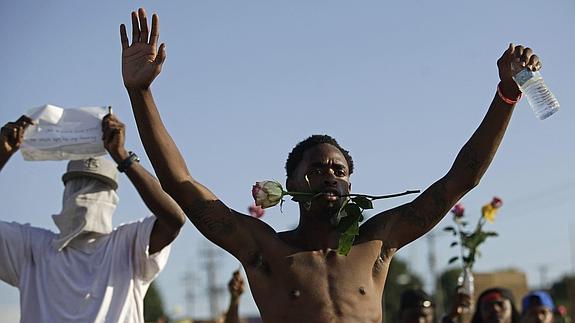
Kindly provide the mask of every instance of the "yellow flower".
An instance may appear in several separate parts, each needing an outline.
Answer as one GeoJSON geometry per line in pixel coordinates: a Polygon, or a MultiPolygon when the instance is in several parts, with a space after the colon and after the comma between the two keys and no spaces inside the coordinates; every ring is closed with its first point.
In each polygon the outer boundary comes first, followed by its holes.
{"type": "Polygon", "coordinates": [[[491,203],[484,205],[482,208],[482,216],[490,223],[494,223],[495,217],[496,217],[497,209],[498,208],[494,207],[492,203],[491,203]]]}

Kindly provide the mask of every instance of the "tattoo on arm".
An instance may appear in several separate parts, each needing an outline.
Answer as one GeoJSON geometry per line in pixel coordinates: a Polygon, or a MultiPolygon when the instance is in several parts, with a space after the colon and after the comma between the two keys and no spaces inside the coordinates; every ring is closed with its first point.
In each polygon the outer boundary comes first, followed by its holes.
{"type": "Polygon", "coordinates": [[[198,228],[202,233],[209,236],[213,235],[217,236],[230,235],[236,232],[237,228],[237,223],[233,215],[233,211],[227,207],[219,200],[213,201],[202,201],[194,203],[185,209],[185,212],[190,219],[198,228]]]}
{"type": "Polygon", "coordinates": [[[446,184],[442,182],[438,182],[431,189],[431,196],[423,202],[428,205],[421,205],[418,207],[414,205],[409,205],[406,210],[403,216],[408,223],[422,230],[428,230],[433,224],[439,220],[438,214],[443,215],[448,207],[447,197],[446,199],[447,191],[446,184]]]}
{"type": "Polygon", "coordinates": [[[410,205],[405,212],[404,216],[404,220],[409,223],[409,224],[421,229],[425,228],[426,225],[428,221],[425,216],[423,216],[420,212],[422,211],[417,210],[414,206],[410,205]]]}

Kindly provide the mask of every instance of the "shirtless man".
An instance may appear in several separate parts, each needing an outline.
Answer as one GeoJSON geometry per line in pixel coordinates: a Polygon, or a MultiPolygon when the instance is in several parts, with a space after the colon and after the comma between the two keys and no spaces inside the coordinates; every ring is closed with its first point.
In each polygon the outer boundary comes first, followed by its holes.
{"type": "Polygon", "coordinates": [[[124,83],[130,98],[141,139],[163,187],[175,200],[202,234],[240,260],[246,271],[250,287],[264,322],[276,323],[287,322],[381,322],[382,316],[381,302],[384,285],[390,261],[398,249],[421,236],[434,227],[458,200],[478,183],[491,161],[504,134],[520,91],[510,76],[523,65],[535,70],[540,68],[539,58],[528,48],[510,45],[498,61],[500,80],[499,89],[482,123],[462,149],[448,173],[411,202],[374,216],[361,226],[360,233],[348,255],[343,257],[336,252],[339,235],[329,221],[343,200],[336,195],[350,192],[351,157],[332,138],[320,136],[300,146],[300,151],[293,154],[288,161],[287,189],[295,191],[330,192],[314,202],[309,210],[300,204],[300,222],[295,230],[279,233],[263,222],[229,208],[204,186],[191,177],[184,160],[163,124],[151,93],[150,85],[160,72],[166,56],[164,43],[157,47],[159,35],[159,18],[153,14],[151,28],[149,32],[145,10],[132,11],[132,41],[130,45],[124,24],[120,28],[122,51],[122,70],[124,83]]]}

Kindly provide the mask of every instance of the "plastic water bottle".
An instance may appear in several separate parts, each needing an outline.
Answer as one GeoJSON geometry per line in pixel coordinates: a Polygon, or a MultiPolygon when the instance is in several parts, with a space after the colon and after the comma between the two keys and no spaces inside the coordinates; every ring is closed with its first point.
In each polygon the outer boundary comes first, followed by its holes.
{"type": "Polygon", "coordinates": [[[462,272],[461,273],[458,278],[458,288],[457,292],[463,294],[469,295],[469,296],[473,297],[474,291],[474,277],[472,272],[470,268],[468,267],[464,267],[462,272]]]}
{"type": "MultiPolygon", "coordinates": [[[[458,278],[458,283],[457,294],[464,294],[469,296],[473,299],[475,286],[474,285],[474,277],[472,272],[469,267],[464,267],[461,273],[458,278]]],[[[464,313],[469,313],[471,310],[471,306],[464,306],[462,309],[464,313]]]]}
{"type": "Polygon", "coordinates": [[[528,68],[524,68],[516,74],[513,78],[523,93],[527,98],[528,102],[535,114],[540,120],[544,120],[559,110],[559,103],[553,94],[546,85],[539,71],[532,71],[528,68]]]}

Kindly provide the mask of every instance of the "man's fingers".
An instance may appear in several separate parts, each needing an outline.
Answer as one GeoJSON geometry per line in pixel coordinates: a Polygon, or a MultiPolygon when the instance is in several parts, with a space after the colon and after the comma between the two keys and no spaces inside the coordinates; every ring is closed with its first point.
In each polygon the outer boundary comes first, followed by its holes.
{"type": "Polygon", "coordinates": [[[132,27],[132,44],[139,42],[140,42],[140,32],[139,28],[138,17],[136,12],[132,11],[131,13],[132,27]]]}
{"type": "Polygon", "coordinates": [[[522,60],[523,53],[525,48],[521,45],[519,45],[515,47],[514,52],[514,57],[513,59],[514,61],[522,66],[525,66],[525,62],[523,61],[522,60]]]}
{"type": "Polygon", "coordinates": [[[27,116],[26,115],[22,115],[17,119],[16,123],[21,124],[33,124],[33,120],[27,116]]]}
{"type": "Polygon", "coordinates": [[[129,41],[127,35],[126,28],[124,24],[121,24],[120,27],[120,35],[122,47],[122,49],[127,49],[129,46],[129,41]]]}
{"type": "Polygon", "coordinates": [[[159,48],[158,53],[154,61],[157,65],[162,65],[166,58],[166,47],[164,43],[162,43],[159,48]]]}
{"type": "Polygon", "coordinates": [[[21,142],[24,135],[26,128],[30,125],[34,123],[28,116],[22,115],[18,120],[14,122],[10,122],[0,129],[0,135],[6,139],[10,144],[14,146],[18,146],[21,142]]]}
{"type": "Polygon", "coordinates": [[[123,124],[116,115],[112,113],[109,113],[105,115],[102,120],[103,123],[115,124],[119,124],[123,125],[123,124]]]}
{"type": "Polygon", "coordinates": [[[533,54],[533,53],[532,49],[527,47],[528,48],[525,48],[522,55],[521,56],[521,61],[525,63],[525,64],[529,64],[528,63],[530,59],[533,54]]]}
{"type": "Polygon", "coordinates": [[[541,67],[541,63],[538,56],[534,54],[530,57],[530,58],[527,64],[529,64],[528,65],[532,71],[536,71],[540,69],[541,67]]]}
{"type": "Polygon", "coordinates": [[[154,49],[155,48],[156,48],[159,37],[159,32],[160,34],[159,27],[159,19],[157,15],[153,13],[152,18],[152,22],[150,40],[150,45],[152,45],[154,49]]]}
{"type": "Polygon", "coordinates": [[[144,9],[143,8],[139,8],[138,12],[140,33],[140,41],[144,43],[148,43],[148,29],[146,13],[144,9]]]}
{"type": "Polygon", "coordinates": [[[123,123],[116,121],[109,121],[102,124],[102,131],[106,130],[107,129],[117,129],[121,130],[125,129],[125,127],[123,123]]]}
{"type": "Polygon", "coordinates": [[[114,127],[107,127],[103,129],[103,133],[102,138],[105,143],[111,143],[117,136],[117,135],[121,134],[122,130],[122,129],[114,127]]]}
{"type": "Polygon", "coordinates": [[[540,70],[542,68],[542,64],[541,61],[538,61],[535,66],[535,70],[540,70]]]}
{"type": "Polygon", "coordinates": [[[19,132],[20,127],[13,127],[11,132],[10,137],[12,140],[16,140],[19,138],[19,134],[20,130],[19,132]]]}

